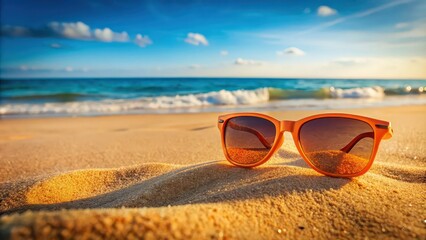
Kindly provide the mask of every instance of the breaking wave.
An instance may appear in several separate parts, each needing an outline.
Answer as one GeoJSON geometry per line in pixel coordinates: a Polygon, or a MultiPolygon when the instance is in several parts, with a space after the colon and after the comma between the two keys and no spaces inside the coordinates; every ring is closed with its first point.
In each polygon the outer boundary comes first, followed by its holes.
{"type": "MultiPolygon", "coordinates": [[[[128,99],[107,99],[96,101],[81,101],[34,103],[18,103],[4,104],[0,105],[0,115],[22,115],[53,114],[74,114],[121,113],[137,111],[164,109],[198,108],[216,106],[237,106],[246,105],[246,106],[263,104],[279,100],[300,99],[379,99],[389,95],[423,94],[423,89],[385,89],[376,85],[375,87],[365,87],[345,89],[331,87],[311,91],[307,90],[290,90],[275,88],[260,88],[253,90],[234,90],[236,91],[223,90],[204,93],[183,95],[148,97],[128,99]]],[[[79,96],[70,95],[61,96],[62,98],[72,99],[79,96]]]]}

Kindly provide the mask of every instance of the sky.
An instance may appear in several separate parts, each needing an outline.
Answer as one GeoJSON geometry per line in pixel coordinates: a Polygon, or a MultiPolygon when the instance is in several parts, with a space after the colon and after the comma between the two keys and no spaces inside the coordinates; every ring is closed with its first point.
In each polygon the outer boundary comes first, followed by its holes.
{"type": "Polygon", "coordinates": [[[215,0],[211,1],[191,0],[172,1],[136,0],[77,0],[73,1],[57,0],[1,0],[0,78],[81,77],[254,77],[310,78],[426,79],[426,0],[408,0],[304,1],[253,1],[249,0],[227,1],[215,0]]]}

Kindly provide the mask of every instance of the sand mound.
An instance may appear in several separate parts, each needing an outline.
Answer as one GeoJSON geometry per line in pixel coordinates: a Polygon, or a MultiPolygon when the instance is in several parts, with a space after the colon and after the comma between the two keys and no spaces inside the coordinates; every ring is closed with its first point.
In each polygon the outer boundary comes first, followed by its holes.
{"type": "Polygon", "coordinates": [[[121,189],[133,184],[150,178],[171,170],[177,168],[177,165],[163,164],[144,164],[144,165],[125,168],[109,169],[99,169],[79,170],[57,175],[41,177],[18,182],[0,185],[3,193],[0,202],[0,211],[22,205],[38,205],[60,203],[74,201],[87,198],[94,197],[98,195],[121,189]]]}
{"type": "Polygon", "coordinates": [[[94,196],[128,186],[133,183],[147,179],[169,170],[176,168],[176,166],[163,164],[151,164],[138,167],[119,169],[84,170],[76,171],[51,177],[41,181],[29,188],[26,197],[28,204],[47,204],[64,202],[77,200],[94,196]]]}
{"type": "MultiPolygon", "coordinates": [[[[209,162],[200,164],[185,166],[158,164],[146,164],[136,167],[127,168],[83,170],[47,177],[21,185],[27,185],[19,193],[10,193],[2,200],[1,209],[4,213],[21,212],[25,210],[52,210],[82,208],[98,208],[91,210],[63,210],[51,212],[30,212],[8,215],[1,218],[1,233],[5,236],[17,236],[46,238],[69,237],[75,234],[82,236],[115,237],[126,236],[162,238],[250,238],[254,228],[258,234],[256,238],[277,238],[281,236],[293,238],[326,238],[331,235],[343,238],[359,238],[363,236],[381,236],[387,238],[417,238],[426,235],[422,215],[424,211],[422,197],[426,192],[420,173],[426,169],[412,167],[408,169],[395,165],[378,164],[372,172],[355,179],[346,179],[325,177],[308,168],[291,165],[267,165],[253,169],[238,168],[223,162],[209,162]],[[418,178],[404,177],[405,171],[418,172],[418,178]],[[389,176],[396,174],[401,177],[397,180],[389,176]],[[113,209],[122,207],[139,209],[113,209]]],[[[8,191],[10,186],[4,185],[2,190],[8,191]]]]}

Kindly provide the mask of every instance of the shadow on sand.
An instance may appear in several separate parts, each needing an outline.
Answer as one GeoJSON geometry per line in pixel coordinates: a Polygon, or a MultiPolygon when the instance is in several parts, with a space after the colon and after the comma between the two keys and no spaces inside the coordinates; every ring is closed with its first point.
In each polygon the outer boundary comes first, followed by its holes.
{"type": "MultiPolygon", "coordinates": [[[[306,163],[301,159],[282,165],[267,165],[251,169],[234,167],[224,162],[214,161],[183,167],[164,172],[154,177],[134,183],[125,187],[83,198],[77,198],[71,201],[48,203],[29,197],[47,194],[53,189],[51,183],[49,189],[41,187],[35,188],[31,186],[18,197],[26,200],[1,212],[2,215],[29,210],[55,210],[62,209],[95,208],[140,207],[158,207],[172,205],[181,205],[193,203],[210,203],[261,198],[265,196],[278,196],[295,192],[320,191],[339,188],[352,181],[348,179],[331,178],[317,174],[314,170],[306,169],[306,163]]],[[[56,193],[61,194],[61,187],[65,184],[80,184],[72,181],[62,182],[59,177],[53,186],[57,186],[56,193]]],[[[108,170],[110,175],[112,170],[118,181],[126,169],[108,170]]],[[[83,187],[91,188],[103,188],[96,182],[83,187]]],[[[139,170],[143,171],[144,167],[151,167],[156,163],[140,165],[139,170]]],[[[79,174],[89,173],[94,170],[81,170],[79,174]]]]}

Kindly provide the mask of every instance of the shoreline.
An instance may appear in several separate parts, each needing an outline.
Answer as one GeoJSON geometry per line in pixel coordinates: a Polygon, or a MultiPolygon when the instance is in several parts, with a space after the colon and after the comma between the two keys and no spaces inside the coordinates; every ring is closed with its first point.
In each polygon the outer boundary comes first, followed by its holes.
{"type": "MultiPolygon", "coordinates": [[[[122,118],[131,117],[166,117],[170,116],[197,115],[209,115],[218,114],[216,115],[235,113],[231,111],[226,110],[224,111],[217,111],[195,112],[178,112],[156,113],[119,113],[115,114],[95,115],[75,115],[53,116],[46,117],[42,116],[38,117],[7,118],[0,118],[0,121],[4,121],[27,120],[29,121],[34,120],[41,120],[58,119],[62,120],[71,119],[81,119],[119,117],[124,117],[122,118]]],[[[279,115],[285,112],[307,113],[311,112],[313,113],[317,112],[322,113],[333,113],[331,112],[339,113],[343,113],[360,112],[364,110],[370,111],[375,110],[380,111],[384,111],[393,109],[398,110],[402,110],[406,108],[417,108],[421,109],[426,108],[426,104],[416,104],[412,105],[392,106],[379,106],[359,107],[349,108],[327,109],[287,109],[279,110],[271,108],[269,109],[261,109],[255,112],[272,114],[279,115]]],[[[237,112],[247,112],[245,111],[234,111],[237,112]]]]}
{"type": "Polygon", "coordinates": [[[346,98],[340,99],[299,99],[273,100],[263,103],[251,105],[241,105],[237,106],[227,105],[218,105],[194,107],[168,108],[135,110],[119,112],[102,112],[80,113],[53,113],[31,114],[0,114],[0,120],[13,119],[28,119],[61,118],[97,117],[112,116],[156,115],[185,114],[198,114],[222,112],[268,112],[291,111],[344,111],[358,109],[370,109],[375,108],[398,107],[423,106],[426,105],[426,96],[418,95],[409,95],[405,96],[389,96],[379,99],[346,98]],[[299,103],[304,102],[304,104],[299,103]]]}

